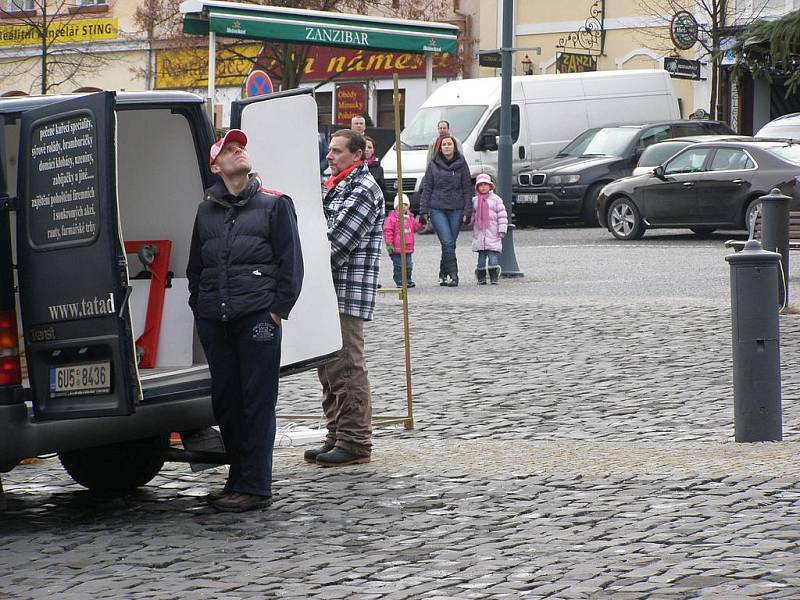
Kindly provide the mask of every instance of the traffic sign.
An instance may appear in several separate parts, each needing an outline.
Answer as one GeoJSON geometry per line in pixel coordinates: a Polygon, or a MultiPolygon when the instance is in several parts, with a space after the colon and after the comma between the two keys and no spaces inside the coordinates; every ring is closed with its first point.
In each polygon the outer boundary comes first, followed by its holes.
{"type": "Polygon", "coordinates": [[[273,85],[269,76],[265,71],[257,69],[253,69],[245,79],[244,93],[245,97],[251,97],[269,94],[273,92],[273,85]]]}

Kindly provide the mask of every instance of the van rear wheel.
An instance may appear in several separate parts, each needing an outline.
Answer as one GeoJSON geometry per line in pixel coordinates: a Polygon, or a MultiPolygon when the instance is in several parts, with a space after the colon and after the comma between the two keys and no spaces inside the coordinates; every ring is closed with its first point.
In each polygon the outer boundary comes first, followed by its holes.
{"type": "Polygon", "coordinates": [[[148,483],[159,473],[165,461],[161,451],[169,446],[169,435],[160,435],[144,439],[59,453],[60,462],[72,479],[93,492],[118,495],[124,494],[148,483]]]}

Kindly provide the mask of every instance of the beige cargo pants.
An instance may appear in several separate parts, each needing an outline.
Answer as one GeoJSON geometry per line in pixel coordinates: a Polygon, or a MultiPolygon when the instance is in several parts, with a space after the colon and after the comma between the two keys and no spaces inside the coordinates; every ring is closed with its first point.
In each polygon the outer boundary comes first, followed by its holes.
{"type": "Polygon", "coordinates": [[[364,319],[340,314],[342,337],[342,348],[336,360],[318,368],[318,376],[322,386],[323,398],[322,405],[327,424],[327,440],[336,446],[356,456],[370,456],[372,447],[371,436],[372,404],[370,388],[364,353],[364,319]]]}

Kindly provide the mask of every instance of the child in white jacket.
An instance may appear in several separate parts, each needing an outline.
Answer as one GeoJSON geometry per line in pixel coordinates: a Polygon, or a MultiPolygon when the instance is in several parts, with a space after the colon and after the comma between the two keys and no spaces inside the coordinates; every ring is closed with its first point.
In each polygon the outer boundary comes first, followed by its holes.
{"type": "Polygon", "coordinates": [[[489,174],[480,174],[476,179],[476,194],[473,198],[473,221],[472,248],[478,255],[476,274],[478,285],[485,285],[487,281],[487,270],[492,284],[498,284],[500,275],[499,257],[502,251],[502,241],[506,234],[508,225],[507,211],[501,198],[494,193],[495,186],[489,174]]]}

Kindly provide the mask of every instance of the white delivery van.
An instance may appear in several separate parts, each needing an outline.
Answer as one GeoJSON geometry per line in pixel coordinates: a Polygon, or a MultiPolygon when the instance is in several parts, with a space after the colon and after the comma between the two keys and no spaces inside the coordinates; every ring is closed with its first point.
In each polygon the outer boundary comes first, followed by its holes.
{"type": "MultiPolygon", "coordinates": [[[[0,99],[0,317],[0,474],[13,468],[25,457],[57,452],[70,476],[90,489],[121,492],[146,483],[162,468],[171,432],[198,431],[213,424],[208,365],[194,333],[185,275],[195,214],[204,190],[215,180],[208,167],[208,153],[215,136],[201,97],[181,92],[103,93],[80,96],[0,99]],[[23,349],[28,373],[19,365],[23,349]]],[[[327,361],[341,348],[338,309],[330,271],[330,251],[317,177],[307,176],[318,171],[317,108],[309,90],[299,90],[233,103],[232,124],[248,133],[250,157],[265,186],[291,195],[297,213],[305,270],[302,292],[283,330],[281,375],[307,369],[327,361]]]]}
{"type": "MultiPolygon", "coordinates": [[[[521,76],[512,78],[512,106],[513,174],[531,166],[533,162],[553,156],[578,134],[587,129],[615,123],[628,123],[680,119],[677,99],[668,73],[663,70],[619,70],[591,73],[521,76]]],[[[500,125],[501,78],[481,78],[448,82],[436,90],[423,104],[401,135],[403,190],[411,193],[412,207],[418,206],[418,195],[427,164],[427,149],[437,134],[437,123],[442,120],[449,121],[451,133],[462,142],[464,154],[473,178],[482,171],[497,178],[497,137],[500,125]]],[[[387,205],[392,201],[397,187],[396,149],[392,147],[382,159],[387,189],[387,205]]]]}

